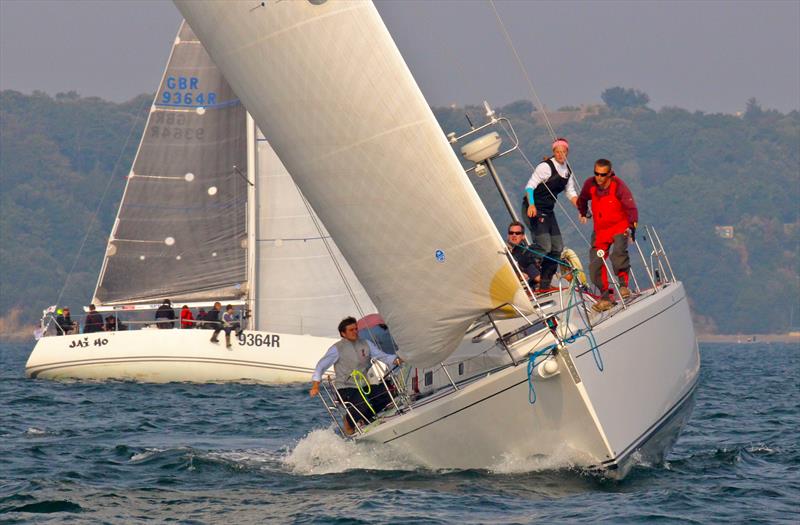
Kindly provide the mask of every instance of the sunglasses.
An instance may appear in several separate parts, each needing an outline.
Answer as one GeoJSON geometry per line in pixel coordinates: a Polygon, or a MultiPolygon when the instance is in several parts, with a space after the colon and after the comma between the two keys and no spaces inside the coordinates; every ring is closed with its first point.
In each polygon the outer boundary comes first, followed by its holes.
{"type": "Polygon", "coordinates": [[[519,231],[508,231],[508,234],[511,235],[521,235],[525,232],[519,231]]]}
{"type": "Polygon", "coordinates": [[[606,173],[599,173],[595,171],[594,170],[594,174],[595,176],[604,177],[611,176],[613,173],[613,171],[610,171],[606,173]]]}

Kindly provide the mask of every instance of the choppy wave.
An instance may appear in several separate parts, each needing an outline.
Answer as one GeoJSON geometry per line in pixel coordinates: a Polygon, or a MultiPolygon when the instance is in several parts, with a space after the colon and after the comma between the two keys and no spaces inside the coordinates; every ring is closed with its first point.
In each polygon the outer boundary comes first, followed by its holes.
{"type": "Polygon", "coordinates": [[[3,520],[22,523],[41,521],[80,523],[166,521],[252,523],[277,522],[507,523],[679,521],[700,523],[757,521],[778,522],[797,515],[800,498],[800,444],[796,441],[800,412],[793,387],[800,364],[800,350],[772,345],[727,348],[721,345],[702,347],[703,361],[695,411],[685,431],[663,465],[634,460],[631,472],[621,483],[583,470],[589,459],[563,445],[550,457],[504,457],[488,470],[430,470],[388,448],[339,438],[319,404],[308,399],[306,386],[143,384],[132,382],[99,382],[25,380],[22,376],[29,348],[5,345],[0,350],[0,512],[3,520]]]}

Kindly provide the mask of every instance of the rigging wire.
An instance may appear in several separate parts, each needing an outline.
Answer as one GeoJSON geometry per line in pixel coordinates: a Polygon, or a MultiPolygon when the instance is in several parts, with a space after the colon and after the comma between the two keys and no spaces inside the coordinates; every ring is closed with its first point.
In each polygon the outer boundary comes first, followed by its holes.
{"type": "MultiPolygon", "coordinates": [[[[495,5],[494,0],[487,0],[492,9],[496,19],[506,41],[514,56],[518,66],[536,103],[538,110],[542,115],[551,139],[555,141],[557,137],[546,110],[538,95],[528,72],[524,65],[509,33],[495,5]]],[[[568,218],[587,246],[591,246],[591,244],[580,229],[575,221],[556,197],[549,188],[545,184],[545,187],[554,199],[556,203],[567,218],[568,218]]],[[[531,162],[522,149],[517,150],[532,170],[535,170],[535,165],[531,162]]],[[[567,166],[574,175],[571,165],[567,162],[567,166]]]]}
{"type": "Polygon", "coordinates": [[[147,97],[143,97],[143,101],[137,112],[126,139],[110,173],[104,190],[92,216],[81,243],[62,287],[59,293],[55,304],[59,305],[71,277],[79,260],[86,243],[99,214],[102,205],[105,200],[118,167],[127,148],[129,142],[138,124],[141,115],[145,106],[151,103],[147,97]]]}

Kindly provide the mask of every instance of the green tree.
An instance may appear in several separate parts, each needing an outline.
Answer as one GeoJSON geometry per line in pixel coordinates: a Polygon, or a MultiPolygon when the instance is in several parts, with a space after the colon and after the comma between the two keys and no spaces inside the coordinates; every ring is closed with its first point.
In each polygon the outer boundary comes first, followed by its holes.
{"type": "Polygon", "coordinates": [[[649,96],[645,92],[630,88],[614,87],[605,90],[601,95],[603,102],[613,111],[618,111],[630,108],[641,108],[646,107],[650,100],[649,96]]]}

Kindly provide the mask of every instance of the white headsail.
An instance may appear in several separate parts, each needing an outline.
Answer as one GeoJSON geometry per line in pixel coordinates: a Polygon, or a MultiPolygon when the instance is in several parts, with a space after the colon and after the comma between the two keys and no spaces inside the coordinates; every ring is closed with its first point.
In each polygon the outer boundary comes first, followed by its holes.
{"type": "Polygon", "coordinates": [[[256,326],[261,330],[295,334],[338,337],[337,326],[340,320],[349,315],[359,316],[377,311],[375,307],[319,219],[300,193],[290,175],[265,138],[259,134],[256,161],[257,178],[256,182],[258,226],[256,244],[257,263],[256,286],[256,326]]]}
{"type": "Polygon", "coordinates": [[[469,325],[487,310],[509,301],[526,310],[531,307],[503,252],[504,244],[452,150],[372,3],[316,0],[261,3],[175,0],[176,4],[254,118],[304,194],[326,226],[391,329],[403,358],[422,367],[442,360],[453,351],[469,325]]]}

